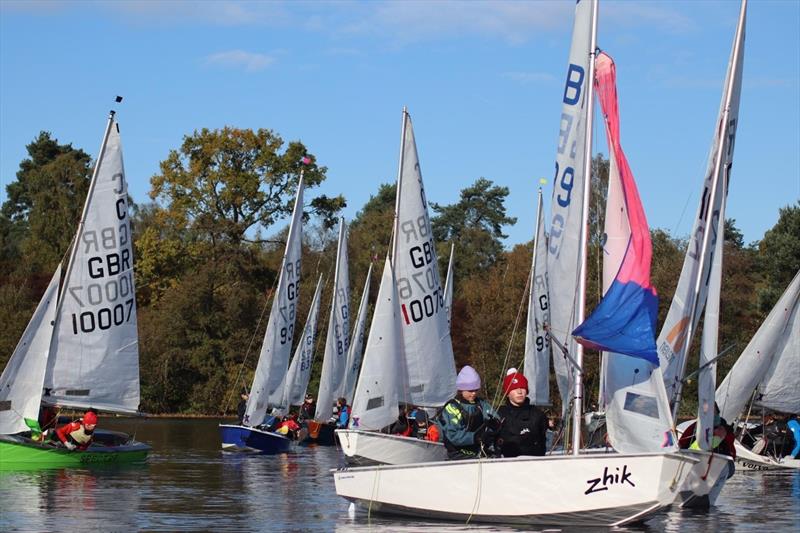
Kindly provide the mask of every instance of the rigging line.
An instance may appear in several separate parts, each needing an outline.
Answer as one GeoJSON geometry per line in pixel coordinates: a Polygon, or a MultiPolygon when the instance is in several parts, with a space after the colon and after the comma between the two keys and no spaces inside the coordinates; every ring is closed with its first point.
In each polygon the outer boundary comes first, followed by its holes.
{"type": "Polygon", "coordinates": [[[529,293],[528,290],[532,275],[526,277],[526,283],[522,293],[522,300],[519,306],[505,356],[503,361],[502,370],[499,386],[497,387],[493,396],[492,407],[496,408],[502,398],[502,386],[508,361],[509,360],[514,340],[526,299],[529,293]]]}
{"type": "MultiPolygon", "coordinates": [[[[235,380],[234,381],[234,389],[228,391],[222,413],[226,413],[230,404],[230,400],[236,388],[239,384],[242,377],[243,371],[252,348],[256,336],[260,330],[260,325],[267,310],[269,304],[276,297],[275,290],[284,265],[283,258],[281,261],[281,271],[275,279],[266,299],[252,336],[250,340],[243,360],[240,366],[235,380]]],[[[245,387],[246,383],[242,382],[245,387]]]]}

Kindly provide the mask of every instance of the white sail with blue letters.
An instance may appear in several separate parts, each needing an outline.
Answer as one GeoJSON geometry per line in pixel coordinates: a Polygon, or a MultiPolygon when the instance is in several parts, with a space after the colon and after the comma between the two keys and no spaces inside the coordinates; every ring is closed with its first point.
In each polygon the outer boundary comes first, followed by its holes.
{"type": "Polygon", "coordinates": [[[127,203],[128,198],[119,128],[112,115],[86,199],[81,220],[61,290],[55,328],[44,387],[52,389],[48,403],[83,409],[91,407],[112,412],[136,412],[139,405],[139,356],[132,245],[127,203]]]}

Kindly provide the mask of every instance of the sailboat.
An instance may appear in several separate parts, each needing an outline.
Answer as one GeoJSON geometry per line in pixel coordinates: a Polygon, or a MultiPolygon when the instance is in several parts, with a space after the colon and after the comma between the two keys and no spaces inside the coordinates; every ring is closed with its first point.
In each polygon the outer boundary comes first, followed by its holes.
{"type": "MultiPolygon", "coordinates": [[[[742,426],[746,421],[745,409],[752,396],[755,406],[782,413],[800,414],[800,351],[800,272],[798,272],[716,391],[716,399],[722,417],[731,422],[739,421],[742,426]]],[[[754,451],[752,443],[744,444],[746,433],[742,432],[735,443],[737,455],[736,464],[748,470],[771,470],[800,469],[800,459],[790,456],[777,457],[754,451]]],[[[800,446],[800,427],[794,427],[795,450],[800,446]]]]}
{"type": "Polygon", "coordinates": [[[280,406],[284,393],[295,324],[300,279],[303,199],[303,172],[301,169],[286,245],[274,298],[243,420],[241,424],[219,424],[223,450],[272,454],[289,451],[292,442],[289,437],[267,430],[263,426],[269,407],[280,406]]]}
{"type": "MultiPolygon", "coordinates": [[[[674,453],[674,446],[666,446],[661,452],[604,454],[580,454],[580,433],[575,431],[571,455],[444,461],[421,464],[347,468],[334,471],[336,493],[372,511],[461,521],[498,523],[614,526],[642,520],[673,502],[688,470],[698,460],[674,453]],[[419,480],[436,480],[428,485],[419,480]]],[[[597,2],[582,0],[577,3],[572,46],[563,103],[553,202],[551,236],[548,246],[548,270],[551,293],[563,296],[552,301],[550,333],[574,347],[571,334],[584,317],[586,227],[591,151],[594,64],[596,45],[597,2]],[[575,304],[570,304],[570,294],[575,296],[575,304]]],[[[640,257],[626,256],[625,261],[633,264],[625,271],[631,278],[618,280],[632,291],[646,292],[649,279],[649,255],[646,273],[636,269],[640,257]]],[[[582,347],[578,346],[574,352],[574,418],[576,427],[580,427],[582,384],[582,347]]],[[[650,335],[651,355],[655,358],[655,341],[650,335]]],[[[584,340],[592,339],[591,331],[584,330],[584,340]]]]}
{"type": "Polygon", "coordinates": [[[378,431],[398,420],[400,401],[419,408],[438,409],[455,394],[455,366],[445,304],[445,292],[440,282],[438,263],[410,115],[404,107],[394,226],[390,262],[397,289],[397,299],[392,300],[399,306],[396,318],[400,332],[399,343],[391,346],[391,356],[385,343],[380,343],[381,349],[373,353],[370,341],[386,334],[381,328],[395,328],[384,316],[376,325],[377,311],[374,316],[364,356],[364,367],[368,364],[374,377],[366,378],[363,369],[355,392],[350,427],[336,432],[348,464],[398,464],[442,460],[447,456],[443,443],[384,433],[378,431]],[[387,401],[377,384],[385,388],[391,380],[393,389],[398,391],[397,402],[387,401]]]}
{"type": "Polygon", "coordinates": [[[448,263],[447,273],[446,275],[444,292],[445,296],[444,301],[444,305],[446,312],[448,327],[448,331],[452,332],[452,308],[454,285],[453,273],[454,251],[454,243],[452,243],[448,263]]]}
{"type": "Polygon", "coordinates": [[[334,432],[336,425],[329,422],[333,412],[333,406],[336,400],[344,395],[346,384],[346,371],[350,340],[349,323],[349,303],[350,297],[346,225],[343,218],[340,219],[334,281],[324,355],[314,420],[307,422],[310,441],[325,445],[335,445],[334,432]]]}
{"type": "Polygon", "coordinates": [[[127,184],[124,172],[119,127],[111,111],[63,279],[61,263],[57,268],[43,296],[0,378],[0,468],[37,467],[64,467],[144,461],[151,447],[121,433],[96,430],[92,444],[84,451],[71,451],[57,446],[50,440],[33,440],[28,436],[31,428],[37,429],[40,404],[76,409],[95,409],[106,412],[136,414],[140,400],[138,339],[131,235],[127,204],[127,184]]]}
{"type": "Polygon", "coordinates": [[[723,254],[725,207],[731,173],[740,99],[745,37],[746,0],[742,2],[706,172],[704,176],[703,190],[680,277],[668,314],[657,341],[660,364],[673,416],[677,418],[681,401],[689,349],[705,306],[704,326],[699,359],[698,396],[697,440],[700,450],[689,450],[684,453],[694,453],[702,456],[702,466],[698,466],[689,479],[697,482],[695,490],[684,493],[690,495],[683,505],[712,506],[727,479],[733,473],[733,458],[719,453],[711,453],[711,436],[714,424],[714,403],[719,312],[723,254]]]}

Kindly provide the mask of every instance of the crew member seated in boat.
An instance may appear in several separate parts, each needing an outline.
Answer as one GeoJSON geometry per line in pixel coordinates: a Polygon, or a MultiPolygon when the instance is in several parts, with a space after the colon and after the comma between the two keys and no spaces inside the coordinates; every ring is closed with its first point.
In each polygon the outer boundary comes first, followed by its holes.
{"type": "Polygon", "coordinates": [[[240,400],[237,406],[238,425],[242,425],[246,414],[247,404],[249,397],[246,388],[242,387],[240,394],[240,400]]]}
{"type": "Polygon", "coordinates": [[[341,397],[336,400],[336,412],[335,423],[337,428],[347,428],[349,420],[350,414],[350,408],[347,404],[346,398],[341,397]]]}
{"type": "Polygon", "coordinates": [[[497,414],[486,400],[477,397],[481,384],[480,376],[472,367],[467,365],[462,368],[457,377],[456,382],[457,392],[456,397],[446,403],[440,415],[440,423],[443,429],[443,441],[447,450],[449,459],[472,459],[488,455],[494,455],[494,443],[500,424],[497,414]]]}
{"type": "MultiPolygon", "coordinates": [[[[36,437],[34,437],[34,440],[40,440],[44,441],[55,427],[57,422],[58,412],[55,407],[43,402],[40,407],[38,417],[38,421],[41,433],[36,437]]],[[[51,388],[44,388],[43,397],[47,397],[50,395],[51,388]]]]}
{"type": "Polygon", "coordinates": [[[70,450],[86,450],[92,442],[94,432],[98,419],[96,412],[90,408],[81,419],[71,422],[60,427],[56,431],[56,436],[59,442],[65,447],[70,450]]]}
{"type": "Polygon", "coordinates": [[[287,436],[293,440],[297,440],[298,433],[301,427],[297,422],[297,415],[291,414],[287,416],[284,416],[281,422],[277,426],[275,430],[276,433],[287,436]]]}
{"type": "Polygon", "coordinates": [[[432,422],[425,411],[418,408],[411,412],[408,417],[408,429],[405,435],[416,438],[433,442],[441,442],[441,433],[436,423],[432,422]]]}
{"type": "MultiPolygon", "coordinates": [[[[714,408],[715,408],[714,427],[712,441],[712,451],[736,458],[736,453],[734,443],[735,435],[732,427],[720,415],[719,409],[715,401],[714,408]]],[[[695,439],[697,421],[695,420],[681,435],[679,439],[678,444],[681,449],[699,449],[699,444],[695,439]]]]}
{"type": "Polygon", "coordinates": [[[531,456],[543,456],[546,452],[546,434],[548,422],[544,413],[531,403],[528,397],[528,382],[524,375],[513,368],[508,370],[503,382],[503,392],[506,397],[506,403],[497,410],[503,423],[499,433],[498,442],[503,457],[515,457],[520,455],[531,456]]]}
{"type": "Polygon", "coordinates": [[[314,398],[311,394],[306,394],[303,404],[300,406],[299,417],[300,421],[307,420],[311,420],[315,417],[316,405],[314,398]]]}

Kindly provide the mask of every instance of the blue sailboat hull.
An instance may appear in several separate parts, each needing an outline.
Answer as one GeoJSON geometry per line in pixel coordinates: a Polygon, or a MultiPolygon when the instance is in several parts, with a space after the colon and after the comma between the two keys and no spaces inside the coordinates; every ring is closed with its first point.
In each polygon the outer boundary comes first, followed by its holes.
{"type": "Polygon", "coordinates": [[[290,439],[283,435],[246,426],[236,425],[220,424],[219,426],[222,444],[222,449],[226,451],[239,451],[266,454],[273,454],[284,453],[290,451],[292,443],[290,439]]]}

